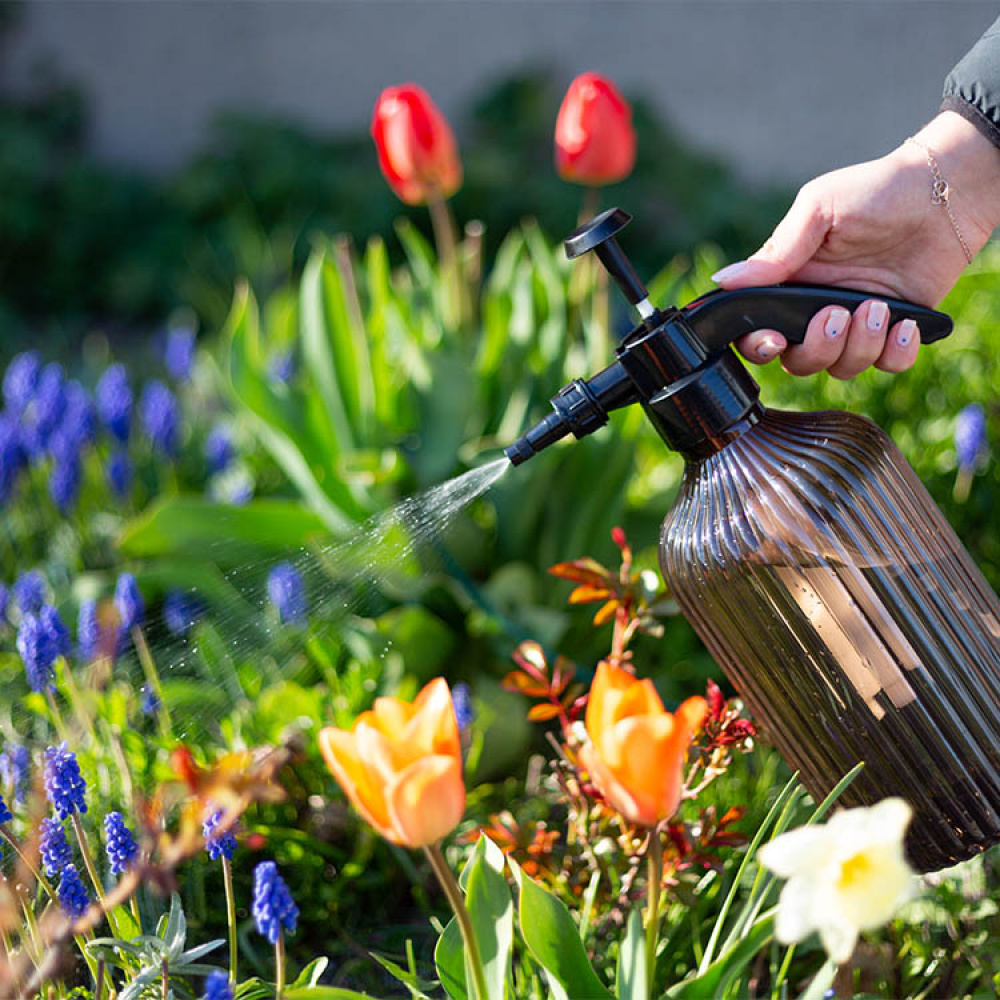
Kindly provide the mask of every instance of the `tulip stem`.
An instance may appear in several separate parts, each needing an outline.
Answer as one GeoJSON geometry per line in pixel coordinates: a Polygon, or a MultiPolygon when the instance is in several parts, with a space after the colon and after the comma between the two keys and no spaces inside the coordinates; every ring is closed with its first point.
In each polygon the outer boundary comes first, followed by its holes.
{"type": "Polygon", "coordinates": [[[429,199],[428,204],[441,268],[453,299],[454,318],[456,326],[461,330],[466,324],[469,316],[468,293],[464,276],[461,270],[458,251],[458,239],[454,220],[446,200],[436,195],[429,199]]]}
{"type": "Polygon", "coordinates": [[[489,1000],[481,955],[470,916],[464,902],[463,894],[441,851],[440,842],[423,847],[433,870],[453,910],[461,932],[474,982],[475,991],[471,995],[472,1000],[489,1000]]]}
{"type": "Polygon", "coordinates": [[[652,828],[650,832],[647,853],[648,876],[647,895],[647,914],[645,934],[647,977],[647,990],[652,997],[656,962],[656,952],[658,940],[660,899],[662,876],[662,843],[658,828],[652,828]]]}

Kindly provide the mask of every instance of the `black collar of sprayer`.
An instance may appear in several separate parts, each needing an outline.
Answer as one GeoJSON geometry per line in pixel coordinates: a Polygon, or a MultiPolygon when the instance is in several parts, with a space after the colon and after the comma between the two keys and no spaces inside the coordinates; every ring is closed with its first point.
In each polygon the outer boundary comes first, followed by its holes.
{"type": "Polygon", "coordinates": [[[710,353],[702,340],[691,327],[680,310],[670,309],[656,314],[631,332],[617,349],[618,361],[634,386],[637,397],[655,428],[668,446],[690,458],[698,458],[716,451],[727,439],[733,428],[760,418],[759,387],[729,347],[710,353]]]}

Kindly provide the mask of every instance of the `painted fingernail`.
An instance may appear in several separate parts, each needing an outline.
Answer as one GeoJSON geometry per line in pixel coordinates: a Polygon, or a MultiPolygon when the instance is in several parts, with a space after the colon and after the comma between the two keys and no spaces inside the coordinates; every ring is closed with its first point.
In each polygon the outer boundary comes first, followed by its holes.
{"type": "Polygon", "coordinates": [[[888,320],[889,313],[889,309],[886,303],[881,301],[876,301],[871,304],[868,310],[866,322],[867,329],[872,332],[879,332],[883,330],[888,320]]]}
{"type": "Polygon", "coordinates": [[[847,328],[850,319],[850,315],[847,310],[839,307],[832,309],[824,327],[825,335],[830,339],[835,339],[841,335],[847,328]]]}
{"type": "Polygon", "coordinates": [[[759,344],[756,349],[756,356],[762,361],[768,361],[775,357],[779,352],[780,348],[778,343],[772,339],[766,339],[759,344]]]}
{"type": "Polygon", "coordinates": [[[899,346],[904,347],[909,343],[917,329],[916,321],[912,319],[906,319],[900,325],[898,329],[896,338],[899,346]]]}
{"type": "Polygon", "coordinates": [[[749,266],[748,262],[744,261],[740,261],[729,265],[721,269],[712,275],[711,279],[716,282],[738,277],[745,273],[749,266]]]}

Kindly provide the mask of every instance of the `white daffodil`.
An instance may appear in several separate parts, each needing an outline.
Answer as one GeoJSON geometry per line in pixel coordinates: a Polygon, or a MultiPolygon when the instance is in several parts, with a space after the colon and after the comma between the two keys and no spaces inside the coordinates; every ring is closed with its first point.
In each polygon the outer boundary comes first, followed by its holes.
{"type": "Polygon", "coordinates": [[[800,941],[816,930],[830,959],[838,963],[846,962],[853,952],[859,933],[885,924],[914,891],[914,873],[904,858],[903,839],[913,809],[900,798],[889,798],[871,807],[838,811],[825,826],[806,826],[778,836],[758,851],[759,862],[778,876],[788,880],[780,896],[775,928],[776,939],[787,944],[800,941]]]}

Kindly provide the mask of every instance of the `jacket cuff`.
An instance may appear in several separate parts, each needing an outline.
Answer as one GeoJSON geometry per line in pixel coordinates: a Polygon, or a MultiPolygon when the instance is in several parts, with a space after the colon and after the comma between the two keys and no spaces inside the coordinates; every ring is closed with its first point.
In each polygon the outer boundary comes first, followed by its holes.
{"type": "Polygon", "coordinates": [[[940,108],[941,111],[951,111],[957,113],[976,128],[987,139],[1000,150],[1000,127],[980,109],[975,105],[958,96],[950,95],[943,98],[940,108]]]}

